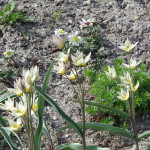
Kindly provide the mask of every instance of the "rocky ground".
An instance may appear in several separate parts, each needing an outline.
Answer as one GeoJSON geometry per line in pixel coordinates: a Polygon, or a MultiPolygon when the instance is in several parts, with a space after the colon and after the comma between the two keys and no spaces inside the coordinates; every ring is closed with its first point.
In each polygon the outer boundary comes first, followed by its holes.
{"type": "MultiPolygon", "coordinates": [[[[11,27],[6,27],[0,35],[1,54],[8,48],[19,50],[18,59],[24,62],[24,67],[29,67],[33,61],[37,59],[40,67],[40,72],[41,78],[43,78],[52,59],[54,59],[57,54],[52,52],[52,45],[50,42],[50,38],[56,28],[62,28],[69,32],[73,30],[79,30],[79,21],[83,18],[91,18],[95,17],[100,27],[102,36],[107,42],[105,48],[109,51],[107,58],[101,60],[107,63],[112,63],[113,60],[122,53],[118,48],[118,46],[125,41],[127,37],[134,43],[139,41],[138,45],[133,52],[135,56],[140,58],[148,64],[150,63],[150,42],[149,44],[150,36],[150,4],[149,0],[90,0],[86,1],[80,0],[32,0],[16,0],[17,6],[17,10],[22,10],[27,15],[35,16],[36,22],[34,23],[18,24],[11,27]],[[62,15],[58,20],[54,14],[59,10],[63,10],[62,15]]],[[[70,84],[60,76],[53,73],[49,87],[48,92],[65,112],[76,121],[80,121],[81,112],[78,106],[70,101],[75,96],[70,84]]],[[[87,143],[91,144],[93,143],[105,147],[109,147],[113,150],[134,150],[134,144],[128,140],[122,137],[109,134],[105,132],[102,132],[87,130],[87,143]]],[[[52,132],[65,124],[65,121],[61,118],[48,106],[45,109],[45,121],[46,119],[50,131],[52,132]]],[[[80,141],[79,137],[69,130],[54,138],[56,144],[67,142],[76,142],[80,141]]],[[[149,115],[143,117],[142,122],[139,122],[139,132],[149,129],[150,122],[149,119],[149,115]]],[[[150,144],[150,139],[146,139],[140,142],[140,146],[150,144]]],[[[0,0],[0,6],[1,8],[9,1],[7,0],[0,0]]],[[[42,146],[44,150],[48,150],[46,139],[42,146]]]]}

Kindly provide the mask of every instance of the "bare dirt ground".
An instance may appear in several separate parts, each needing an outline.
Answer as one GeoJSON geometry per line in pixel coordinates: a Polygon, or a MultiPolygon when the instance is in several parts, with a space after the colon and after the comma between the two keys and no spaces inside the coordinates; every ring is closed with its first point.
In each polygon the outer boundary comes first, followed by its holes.
{"type": "MultiPolygon", "coordinates": [[[[133,51],[134,55],[143,59],[149,66],[150,58],[150,19],[150,4],[149,0],[91,0],[87,1],[79,0],[16,0],[17,6],[16,10],[21,10],[28,15],[35,16],[37,22],[33,23],[20,24],[5,28],[0,35],[1,54],[8,48],[19,50],[21,50],[17,57],[24,63],[24,67],[29,67],[34,59],[38,59],[38,64],[40,67],[40,72],[41,78],[43,78],[51,61],[58,54],[52,52],[52,46],[50,42],[50,38],[56,28],[62,28],[69,32],[72,30],[79,30],[79,21],[83,18],[91,18],[95,17],[100,27],[102,36],[108,43],[104,46],[109,52],[107,57],[101,61],[108,63],[111,63],[121,52],[118,48],[118,46],[125,41],[127,37],[134,43],[139,42],[137,47],[133,51]],[[62,10],[62,16],[57,21],[54,14],[57,10],[62,10]]],[[[69,100],[74,98],[74,93],[69,83],[59,75],[53,74],[49,86],[48,92],[65,112],[75,120],[73,121],[80,121],[81,112],[78,106],[70,101],[69,100]]],[[[87,130],[87,143],[100,145],[102,147],[109,147],[113,150],[134,150],[135,148],[134,144],[130,141],[122,137],[113,135],[106,132],[102,132],[87,130]]],[[[58,135],[54,135],[54,131],[64,125],[65,121],[61,118],[48,106],[45,109],[45,119],[51,133],[56,144],[67,142],[80,142],[79,137],[71,131],[69,130],[58,135]]],[[[143,117],[142,122],[139,122],[139,133],[150,128],[150,116],[148,115],[143,117]]],[[[150,137],[140,142],[141,147],[150,143],[150,137]]],[[[48,141],[45,139],[42,146],[44,150],[49,150],[48,141]]],[[[0,7],[3,7],[9,0],[0,0],[0,7]]]]}

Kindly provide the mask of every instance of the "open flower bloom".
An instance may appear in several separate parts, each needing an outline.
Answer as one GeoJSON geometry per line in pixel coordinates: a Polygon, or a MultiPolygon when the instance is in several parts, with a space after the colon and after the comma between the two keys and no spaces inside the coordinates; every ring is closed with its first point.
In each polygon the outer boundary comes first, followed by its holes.
{"type": "Polygon", "coordinates": [[[25,100],[21,101],[18,103],[16,103],[16,105],[15,109],[13,109],[11,110],[11,114],[16,117],[16,118],[25,116],[27,113],[27,98],[25,102],[25,100]]]}
{"type": "Polygon", "coordinates": [[[54,66],[54,70],[58,72],[58,73],[63,75],[64,73],[65,75],[66,71],[65,66],[63,62],[59,62],[59,65],[58,66],[54,66]]]}
{"type": "Polygon", "coordinates": [[[89,19],[85,20],[87,19],[81,19],[83,20],[78,22],[80,22],[80,28],[83,29],[85,27],[89,26],[93,26],[93,22],[94,24],[96,20],[94,19],[96,18],[93,18],[89,19]]]}
{"type": "Polygon", "coordinates": [[[52,43],[60,49],[62,49],[64,46],[63,42],[61,37],[56,35],[52,35],[51,40],[52,43]]]}
{"type": "Polygon", "coordinates": [[[75,66],[80,66],[78,67],[86,66],[89,61],[91,56],[91,51],[84,59],[83,56],[83,52],[81,52],[77,51],[75,55],[76,56],[71,55],[72,60],[75,66]]]}
{"type": "Polygon", "coordinates": [[[127,52],[133,51],[131,50],[136,46],[138,42],[134,43],[136,44],[131,44],[131,43],[128,38],[127,39],[124,45],[119,46],[119,48],[127,52]]]}
{"type": "Polygon", "coordinates": [[[29,92],[30,88],[30,85],[23,79],[20,78],[18,79],[14,82],[14,88],[8,88],[9,91],[14,93],[18,96],[20,96],[24,93],[25,93],[29,92]]]}
{"type": "Polygon", "coordinates": [[[67,35],[68,33],[64,31],[65,30],[58,28],[60,29],[55,29],[55,32],[54,30],[55,35],[59,36],[63,35],[67,35]]]}
{"type": "Polygon", "coordinates": [[[135,85],[131,83],[130,85],[131,91],[136,91],[137,90],[139,86],[139,82],[137,80],[137,84],[135,85]]]}
{"type": "Polygon", "coordinates": [[[9,123],[9,127],[2,127],[2,128],[11,132],[12,131],[18,131],[21,127],[22,121],[21,123],[21,118],[17,118],[17,120],[15,121],[11,119],[7,119],[9,123]]]}
{"type": "Polygon", "coordinates": [[[135,59],[131,58],[130,60],[130,64],[129,65],[127,64],[123,64],[126,68],[130,68],[131,70],[135,69],[135,67],[141,63],[141,61],[137,62],[135,59]]]}
{"type": "Polygon", "coordinates": [[[33,102],[31,110],[31,114],[32,114],[36,111],[38,110],[38,99],[36,94],[34,92],[32,99],[33,102]]]}
{"type": "Polygon", "coordinates": [[[67,77],[71,80],[75,80],[77,78],[77,74],[75,70],[72,70],[69,76],[68,74],[67,77]]]}
{"type": "Polygon", "coordinates": [[[4,104],[2,103],[0,103],[0,109],[10,111],[13,109],[14,109],[14,100],[9,98],[7,101],[6,99],[4,104]]]}
{"type": "Polygon", "coordinates": [[[67,54],[63,53],[65,52],[60,52],[58,58],[59,59],[55,59],[64,63],[68,62],[69,58],[70,49],[69,48],[67,54]]]}
{"type": "Polygon", "coordinates": [[[124,72],[124,76],[120,76],[121,81],[125,84],[131,84],[132,83],[132,79],[129,73],[130,72],[124,72]]]}
{"type": "Polygon", "coordinates": [[[112,68],[108,66],[108,73],[106,70],[105,72],[107,76],[113,79],[116,78],[116,72],[113,66],[112,68]]]}
{"type": "Polygon", "coordinates": [[[9,57],[13,56],[14,55],[14,51],[12,50],[7,50],[3,53],[4,55],[4,56],[8,58],[9,57]]]}
{"type": "Polygon", "coordinates": [[[78,31],[74,31],[76,32],[72,32],[72,33],[68,35],[69,40],[68,38],[69,42],[69,44],[73,45],[74,46],[80,46],[78,45],[82,42],[82,38],[79,36],[78,35],[78,31]]]}
{"type": "Polygon", "coordinates": [[[118,92],[118,96],[117,97],[122,100],[128,100],[129,96],[129,91],[128,90],[126,91],[122,89],[120,90],[122,91],[118,92]]]}
{"type": "Polygon", "coordinates": [[[31,84],[37,81],[38,80],[39,72],[39,67],[35,66],[30,69],[28,70],[23,70],[23,77],[25,81],[29,84],[31,84]]]}

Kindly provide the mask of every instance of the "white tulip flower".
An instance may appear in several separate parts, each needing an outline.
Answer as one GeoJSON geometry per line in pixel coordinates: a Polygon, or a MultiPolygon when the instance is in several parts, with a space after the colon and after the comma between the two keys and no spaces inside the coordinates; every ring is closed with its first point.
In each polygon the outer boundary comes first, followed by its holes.
{"type": "Polygon", "coordinates": [[[132,78],[129,73],[130,72],[124,72],[124,76],[120,76],[121,81],[125,84],[131,84],[132,82],[132,78]]]}
{"type": "Polygon", "coordinates": [[[136,66],[140,64],[141,62],[142,61],[137,62],[135,59],[131,58],[130,60],[130,64],[129,65],[127,64],[122,64],[127,68],[131,68],[129,69],[134,70],[136,66]]]}
{"type": "Polygon", "coordinates": [[[34,66],[28,70],[24,70],[23,68],[23,77],[25,81],[29,84],[31,84],[37,81],[39,76],[39,67],[38,66],[34,66]]]}
{"type": "Polygon", "coordinates": [[[116,72],[113,66],[112,68],[108,66],[108,71],[105,71],[106,75],[111,78],[113,79],[116,78],[116,72]]]}
{"type": "Polygon", "coordinates": [[[78,37],[78,31],[74,31],[76,32],[72,32],[72,33],[68,35],[69,40],[68,38],[69,42],[69,44],[73,45],[74,46],[79,46],[82,41],[82,39],[79,35],[78,37]]]}
{"type": "Polygon", "coordinates": [[[63,62],[59,62],[59,65],[58,66],[54,66],[54,70],[58,72],[58,73],[63,75],[64,73],[65,75],[66,71],[65,66],[63,62]]]}
{"type": "Polygon", "coordinates": [[[97,22],[96,21],[96,19],[94,18],[90,18],[92,19],[89,19],[85,20],[87,19],[82,19],[80,22],[79,20],[80,24],[80,28],[83,29],[84,27],[93,26],[93,23],[97,22]]]}
{"type": "Polygon", "coordinates": [[[14,51],[12,50],[6,50],[3,54],[4,56],[8,58],[14,55],[14,51]]]}
{"type": "Polygon", "coordinates": [[[119,46],[119,48],[127,52],[131,52],[133,48],[137,45],[138,42],[134,43],[136,44],[131,44],[131,43],[128,38],[127,39],[124,45],[119,46]]]}
{"type": "Polygon", "coordinates": [[[83,54],[83,52],[81,52],[77,51],[75,55],[76,56],[71,55],[72,60],[75,66],[77,66],[81,67],[86,66],[89,61],[90,61],[91,53],[91,51],[84,59],[83,54]]]}
{"type": "Polygon", "coordinates": [[[118,92],[118,96],[117,97],[122,100],[128,100],[129,96],[129,91],[128,90],[126,91],[122,89],[120,90],[122,91],[118,92]]]}
{"type": "Polygon", "coordinates": [[[59,36],[63,35],[67,35],[68,33],[62,29],[58,28],[60,29],[55,29],[54,34],[55,32],[55,35],[59,36]]]}
{"type": "Polygon", "coordinates": [[[2,127],[2,128],[11,132],[12,131],[18,131],[21,127],[22,121],[21,123],[21,118],[17,118],[17,120],[15,121],[11,119],[7,119],[9,123],[10,126],[8,127],[2,127]]]}

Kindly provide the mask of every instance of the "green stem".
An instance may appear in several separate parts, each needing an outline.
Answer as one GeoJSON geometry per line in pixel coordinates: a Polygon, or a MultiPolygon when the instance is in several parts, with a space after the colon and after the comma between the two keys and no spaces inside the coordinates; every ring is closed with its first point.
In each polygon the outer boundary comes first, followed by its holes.
{"type": "Polygon", "coordinates": [[[81,104],[82,110],[82,123],[83,137],[83,146],[84,150],[86,150],[86,146],[85,135],[85,109],[84,96],[84,90],[82,90],[82,106],[81,104]]]}

